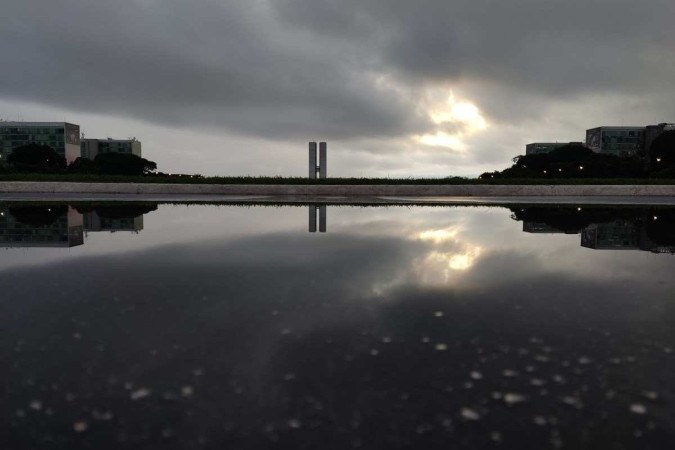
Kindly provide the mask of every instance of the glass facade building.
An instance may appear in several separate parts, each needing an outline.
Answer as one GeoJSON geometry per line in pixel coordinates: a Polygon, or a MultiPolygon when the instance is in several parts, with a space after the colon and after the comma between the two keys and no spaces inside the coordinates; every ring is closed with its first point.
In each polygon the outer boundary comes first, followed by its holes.
{"type": "Polygon", "coordinates": [[[567,143],[531,143],[526,145],[526,155],[541,154],[545,154],[565,145],[567,143]]]}
{"type": "Polygon", "coordinates": [[[526,155],[541,154],[546,154],[558,148],[568,145],[581,145],[581,142],[559,142],[554,143],[531,143],[526,145],[526,155]]]}
{"type": "Polygon", "coordinates": [[[68,163],[73,162],[76,158],[80,156],[80,129],[79,125],[62,122],[0,122],[0,161],[6,161],[7,157],[17,148],[29,144],[35,144],[46,145],[54,149],[57,153],[65,158],[68,163]]]}
{"type": "Polygon", "coordinates": [[[141,142],[135,139],[118,140],[116,139],[82,139],[81,146],[81,153],[83,157],[93,160],[98,154],[105,153],[126,153],[135,155],[141,157],[141,142]]]}
{"type": "Polygon", "coordinates": [[[631,156],[636,155],[644,150],[646,127],[632,127],[605,126],[586,130],[586,145],[595,152],[609,154],[617,156],[631,156]]]}

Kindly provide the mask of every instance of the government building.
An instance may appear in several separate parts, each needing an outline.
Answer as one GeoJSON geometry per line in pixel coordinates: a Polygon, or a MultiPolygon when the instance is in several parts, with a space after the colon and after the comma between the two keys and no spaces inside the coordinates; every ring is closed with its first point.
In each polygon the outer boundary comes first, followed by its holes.
{"type": "Polygon", "coordinates": [[[133,154],[141,158],[141,142],[135,139],[118,140],[116,139],[92,139],[86,138],[81,140],[81,156],[91,160],[95,159],[98,154],[109,153],[122,153],[133,154]]]}
{"type": "MultiPolygon", "coordinates": [[[[675,130],[675,123],[661,123],[656,125],[638,126],[602,126],[586,130],[585,146],[597,153],[624,157],[649,155],[653,143],[663,132],[675,130]]],[[[549,153],[558,148],[567,145],[585,145],[581,142],[557,143],[548,143],[541,142],[526,144],[526,155],[541,154],[549,153]]]]}
{"type": "Polygon", "coordinates": [[[645,150],[645,135],[646,127],[624,126],[604,126],[586,130],[586,146],[597,153],[608,154],[618,156],[634,156],[645,150]]]}
{"type": "Polygon", "coordinates": [[[526,145],[526,155],[540,154],[544,154],[549,153],[554,150],[561,147],[569,145],[583,145],[582,142],[559,142],[554,143],[531,143],[526,145]]]}
{"type": "Polygon", "coordinates": [[[0,122],[0,162],[4,162],[14,149],[25,145],[32,144],[46,145],[54,149],[57,153],[65,158],[67,163],[71,163],[80,156],[80,129],[79,125],[63,122],[0,122]]]}

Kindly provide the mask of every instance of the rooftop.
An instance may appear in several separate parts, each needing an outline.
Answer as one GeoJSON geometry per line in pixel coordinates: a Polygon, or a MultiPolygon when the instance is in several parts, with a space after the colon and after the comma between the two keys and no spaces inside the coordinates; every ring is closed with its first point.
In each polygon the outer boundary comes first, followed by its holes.
{"type": "Polygon", "coordinates": [[[618,130],[633,129],[639,129],[641,130],[646,129],[646,126],[597,126],[599,127],[590,128],[589,130],[602,128],[603,129],[614,129],[618,130]]]}
{"type": "Polygon", "coordinates": [[[12,121],[0,121],[0,127],[52,127],[68,125],[79,126],[79,125],[74,124],[66,122],[34,122],[12,121]]]}
{"type": "Polygon", "coordinates": [[[81,140],[84,141],[93,141],[106,142],[110,142],[114,143],[117,142],[121,143],[134,142],[141,142],[137,140],[139,139],[117,139],[107,138],[103,139],[97,138],[85,138],[81,140]]]}

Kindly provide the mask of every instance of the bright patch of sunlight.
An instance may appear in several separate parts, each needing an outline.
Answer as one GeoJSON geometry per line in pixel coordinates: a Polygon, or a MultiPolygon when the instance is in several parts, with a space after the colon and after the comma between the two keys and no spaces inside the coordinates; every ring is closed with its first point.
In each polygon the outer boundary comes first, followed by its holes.
{"type": "Polygon", "coordinates": [[[433,286],[446,285],[457,280],[458,276],[472,268],[482,253],[482,249],[477,246],[468,245],[455,251],[433,251],[429,253],[422,258],[416,260],[413,265],[413,271],[418,281],[422,284],[433,286]]]}
{"type": "Polygon", "coordinates": [[[443,132],[437,132],[434,134],[427,134],[415,137],[419,143],[429,146],[436,147],[444,147],[453,149],[462,152],[466,150],[466,146],[458,135],[454,134],[450,134],[443,132]]]}
{"type": "Polygon", "coordinates": [[[454,97],[451,95],[446,103],[442,105],[437,109],[433,109],[429,111],[429,116],[435,124],[449,123],[460,123],[466,125],[469,131],[474,132],[486,129],[488,124],[481,114],[477,106],[470,102],[466,101],[455,102],[454,97]]]}
{"type": "Polygon", "coordinates": [[[429,243],[432,247],[429,252],[417,259],[413,265],[413,270],[417,277],[422,283],[434,285],[447,283],[456,278],[456,274],[470,269],[482,253],[482,248],[465,241],[461,236],[464,228],[463,224],[454,224],[445,228],[430,229],[419,231],[411,235],[411,238],[429,243]]]}
{"type": "Polygon", "coordinates": [[[476,253],[467,254],[458,254],[450,256],[448,263],[448,268],[455,270],[467,270],[472,266],[476,256],[476,253]]]}
{"type": "Polygon", "coordinates": [[[442,271],[449,269],[457,271],[465,271],[472,267],[476,259],[480,256],[482,249],[476,246],[477,247],[467,247],[461,253],[449,252],[440,252],[434,251],[427,255],[426,262],[435,265],[442,271]]]}
{"type": "Polygon", "coordinates": [[[432,230],[426,230],[418,233],[416,237],[421,240],[427,241],[431,241],[437,243],[447,241],[456,237],[459,231],[458,227],[452,227],[452,228],[432,230]]]}
{"type": "Polygon", "coordinates": [[[462,152],[468,150],[464,140],[471,135],[488,128],[488,123],[477,106],[468,100],[457,100],[452,91],[430,90],[422,102],[422,106],[429,118],[437,127],[436,131],[413,137],[420,143],[429,146],[450,148],[462,152]]]}

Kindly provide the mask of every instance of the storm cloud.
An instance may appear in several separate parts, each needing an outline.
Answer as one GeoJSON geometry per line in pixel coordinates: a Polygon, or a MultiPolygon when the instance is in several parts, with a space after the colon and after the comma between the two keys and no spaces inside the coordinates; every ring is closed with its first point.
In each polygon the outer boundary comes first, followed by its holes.
{"type": "Polygon", "coordinates": [[[125,1],[112,3],[63,0],[58,10],[38,7],[41,2],[29,1],[11,5],[12,13],[3,16],[2,52],[20,63],[7,65],[0,93],[6,97],[31,100],[99,112],[104,111],[130,115],[154,122],[225,127],[245,134],[280,137],[299,136],[318,131],[328,137],[394,134],[409,131],[414,119],[407,111],[408,105],[397,97],[380,93],[360,70],[357,62],[345,60],[343,52],[322,46],[299,34],[286,24],[275,20],[263,2],[201,2],[198,6],[186,1],[152,2],[125,1]]]}
{"type": "MultiPolygon", "coordinates": [[[[368,167],[372,175],[414,167],[418,174],[439,173],[458,166],[477,168],[509,160],[529,139],[580,139],[584,129],[604,123],[649,123],[675,120],[675,95],[669,85],[675,77],[675,40],[671,31],[675,5],[670,0],[655,0],[647,4],[623,0],[565,1],[516,0],[507,2],[456,0],[385,1],[369,0],[260,0],[250,1],[120,0],[113,2],[23,0],[4,5],[0,25],[0,47],[3,57],[0,98],[13,104],[42,104],[61,109],[134,119],[165,128],[199,128],[223,135],[224,156],[233,156],[227,140],[238,137],[298,143],[317,136],[336,141],[357,155],[352,167],[368,167]],[[433,121],[432,110],[445,106],[448,97],[474,105],[492,130],[473,133],[463,131],[461,120],[433,121]],[[414,139],[441,133],[454,137],[440,150],[433,139],[414,139]],[[385,154],[393,160],[383,161],[376,156],[385,154]]],[[[247,162],[240,166],[255,173],[255,166],[247,162]]]]}

